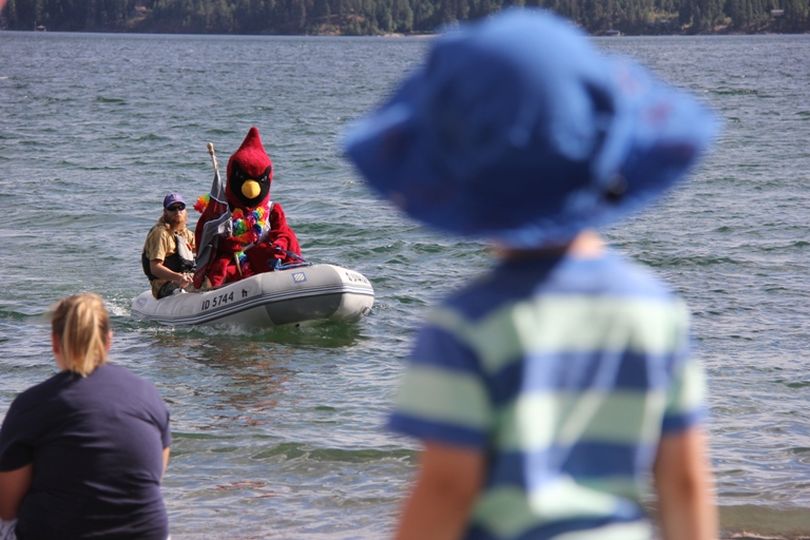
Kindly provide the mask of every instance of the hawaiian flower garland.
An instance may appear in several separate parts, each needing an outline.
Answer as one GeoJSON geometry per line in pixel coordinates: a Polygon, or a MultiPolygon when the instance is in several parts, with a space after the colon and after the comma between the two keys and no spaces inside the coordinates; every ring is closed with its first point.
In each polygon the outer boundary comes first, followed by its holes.
{"type": "Polygon", "coordinates": [[[194,209],[201,214],[205,211],[210,201],[210,194],[205,194],[200,196],[199,196],[197,200],[193,206],[194,209]]]}
{"type": "MultiPolygon", "coordinates": [[[[256,242],[260,239],[263,232],[267,227],[269,216],[269,209],[266,205],[247,212],[239,208],[235,209],[231,212],[232,220],[232,236],[246,247],[256,242]]],[[[247,260],[247,255],[243,249],[235,254],[241,268],[244,270],[247,260]]]]}
{"type": "Polygon", "coordinates": [[[247,212],[239,208],[235,209],[231,212],[232,220],[232,236],[244,244],[248,244],[253,243],[259,240],[264,230],[266,229],[269,217],[269,210],[266,205],[247,212]]]}
{"type": "MultiPolygon", "coordinates": [[[[265,204],[247,212],[240,208],[235,209],[231,212],[232,232],[232,236],[245,247],[256,242],[261,238],[262,234],[268,227],[268,222],[270,214],[269,208],[269,204],[265,204]]],[[[210,202],[210,194],[206,194],[199,197],[193,208],[202,214],[210,202]]],[[[246,253],[243,249],[233,255],[239,262],[240,267],[244,269],[247,259],[246,253]]]]}

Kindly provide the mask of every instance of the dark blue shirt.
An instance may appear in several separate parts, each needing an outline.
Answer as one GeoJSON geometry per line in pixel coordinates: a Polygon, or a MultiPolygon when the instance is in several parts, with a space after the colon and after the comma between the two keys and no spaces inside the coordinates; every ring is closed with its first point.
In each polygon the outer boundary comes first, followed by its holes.
{"type": "Polygon", "coordinates": [[[105,364],[86,377],[64,371],[21,393],[11,404],[0,433],[0,471],[11,471],[29,464],[33,465],[32,484],[19,509],[16,532],[19,539],[82,538],[127,539],[131,538],[165,540],[168,535],[168,520],[160,488],[163,466],[162,453],[171,443],[168,409],[153,385],[120,366],[105,364]]]}

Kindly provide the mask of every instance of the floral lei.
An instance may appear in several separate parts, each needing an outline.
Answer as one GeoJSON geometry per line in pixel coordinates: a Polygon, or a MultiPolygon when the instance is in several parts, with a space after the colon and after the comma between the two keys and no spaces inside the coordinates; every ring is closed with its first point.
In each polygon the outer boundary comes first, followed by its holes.
{"type": "MultiPolygon", "coordinates": [[[[247,212],[240,208],[235,209],[231,212],[232,232],[232,237],[236,239],[246,247],[258,241],[262,234],[268,227],[268,222],[270,214],[269,208],[269,204],[265,204],[247,212]]],[[[210,193],[199,197],[194,207],[198,212],[202,213],[208,205],[210,201],[210,193]]],[[[239,261],[240,267],[244,268],[247,258],[244,250],[234,253],[234,257],[239,261]]]]}

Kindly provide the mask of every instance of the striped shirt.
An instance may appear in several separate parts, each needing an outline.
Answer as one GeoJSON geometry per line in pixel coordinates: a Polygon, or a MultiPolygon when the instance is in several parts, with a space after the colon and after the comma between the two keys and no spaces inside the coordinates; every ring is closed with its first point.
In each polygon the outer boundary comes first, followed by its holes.
{"type": "Polygon", "coordinates": [[[540,258],[506,262],[442,303],[418,334],[389,425],[395,431],[429,441],[476,449],[488,454],[486,483],[474,506],[466,537],[478,539],[500,538],[634,540],[653,536],[642,506],[658,442],[663,433],[674,433],[699,423],[704,411],[704,375],[701,366],[689,356],[689,316],[685,305],[646,270],[611,251],[596,259],[540,258]]]}

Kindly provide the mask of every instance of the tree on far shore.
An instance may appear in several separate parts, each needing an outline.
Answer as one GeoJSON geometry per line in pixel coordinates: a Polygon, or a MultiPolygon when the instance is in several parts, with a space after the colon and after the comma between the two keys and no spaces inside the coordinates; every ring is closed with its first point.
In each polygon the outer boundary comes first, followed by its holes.
{"type": "Polygon", "coordinates": [[[699,34],[725,32],[785,32],[800,33],[810,31],[810,7],[807,0],[8,0],[0,15],[0,28],[14,30],[47,29],[57,31],[187,33],[212,34],[331,34],[432,33],[441,26],[465,20],[477,19],[511,6],[537,6],[549,9],[571,19],[591,34],[620,33],[629,34],[699,34]]]}

